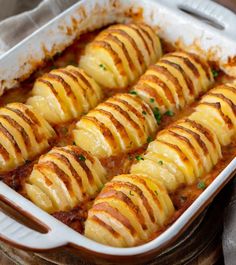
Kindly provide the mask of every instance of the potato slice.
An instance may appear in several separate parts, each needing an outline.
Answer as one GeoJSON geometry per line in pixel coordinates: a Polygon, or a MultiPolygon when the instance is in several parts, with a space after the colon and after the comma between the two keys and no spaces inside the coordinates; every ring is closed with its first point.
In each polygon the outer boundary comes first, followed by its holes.
{"type": "Polygon", "coordinates": [[[85,223],[85,235],[94,240],[101,243],[117,247],[129,247],[146,242],[149,240],[152,234],[162,228],[163,226],[174,213],[174,207],[165,189],[161,183],[146,176],[130,174],[131,175],[122,175],[114,177],[111,182],[107,183],[95,201],[88,213],[88,217],[85,223]]]}

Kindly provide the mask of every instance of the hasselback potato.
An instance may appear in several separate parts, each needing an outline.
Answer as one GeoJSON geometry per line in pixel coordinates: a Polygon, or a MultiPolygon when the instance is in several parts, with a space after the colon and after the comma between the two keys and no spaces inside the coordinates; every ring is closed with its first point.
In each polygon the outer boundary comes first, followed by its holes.
{"type": "Polygon", "coordinates": [[[210,68],[207,62],[192,54],[184,52],[173,52],[175,53],[170,53],[162,57],[155,65],[151,65],[146,72],[140,79],[134,88],[134,91],[153,108],[157,107],[161,113],[165,113],[168,110],[174,110],[183,109],[186,105],[191,103],[201,94],[207,91],[213,83],[213,76],[210,68]]]}
{"type": "Polygon", "coordinates": [[[32,90],[32,97],[28,98],[27,104],[31,105],[46,119],[51,123],[54,124],[65,122],[77,118],[86,113],[100,102],[102,98],[102,91],[99,85],[81,69],[74,66],[67,66],[66,68],[53,70],[50,72],[37,79],[32,90]]]}
{"type": "Polygon", "coordinates": [[[119,24],[111,26],[101,32],[86,48],[85,55],[81,57],[79,64],[81,68],[82,68],[100,84],[105,87],[112,89],[120,88],[124,88],[133,83],[146,69],[149,65],[156,62],[160,58],[162,51],[160,41],[158,37],[153,30],[147,24],[135,24],[119,24]]]}
{"type": "Polygon", "coordinates": [[[146,242],[150,240],[152,235],[160,229],[167,223],[174,212],[174,207],[163,185],[159,182],[146,176],[130,174],[125,175],[120,175],[113,178],[112,181],[108,182],[95,200],[93,205],[88,213],[88,217],[85,223],[85,236],[86,236],[98,242],[115,247],[132,247],[146,242]]]}
{"type": "Polygon", "coordinates": [[[106,181],[106,171],[98,159],[87,152],[75,146],[67,146],[65,147],[56,147],[46,154],[41,156],[37,164],[35,164],[32,172],[25,185],[25,189],[28,196],[36,205],[50,213],[69,210],[83,202],[94,197],[101,189],[106,181]]]}
{"type": "Polygon", "coordinates": [[[157,129],[157,124],[152,111],[148,105],[135,95],[127,94],[117,94],[104,102],[99,104],[95,109],[91,111],[86,115],[82,117],[80,121],[76,124],[76,128],[73,132],[75,143],[82,148],[89,151],[99,157],[106,157],[119,154],[123,152],[127,152],[135,149],[141,146],[147,142],[148,137],[153,136],[157,129]]]}
{"type": "Polygon", "coordinates": [[[55,132],[45,119],[39,115],[32,107],[21,103],[10,103],[4,107],[0,108],[0,154],[1,158],[0,163],[0,173],[4,173],[13,169],[23,164],[27,161],[42,153],[46,149],[49,147],[49,140],[55,136],[55,132]]]}
{"type": "Polygon", "coordinates": [[[228,145],[231,141],[233,136],[235,136],[236,130],[236,85],[232,83],[231,84],[221,85],[211,90],[205,95],[204,95],[202,99],[198,105],[195,109],[196,110],[190,117],[195,120],[207,126],[216,133],[219,141],[223,146],[228,145]]]}

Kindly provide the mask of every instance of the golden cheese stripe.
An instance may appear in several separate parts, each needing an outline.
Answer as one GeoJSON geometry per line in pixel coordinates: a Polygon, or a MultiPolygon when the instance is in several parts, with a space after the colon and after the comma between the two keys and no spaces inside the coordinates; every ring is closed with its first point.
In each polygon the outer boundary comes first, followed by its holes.
{"type": "Polygon", "coordinates": [[[80,121],[76,125],[76,129],[73,130],[74,142],[83,149],[84,149],[99,157],[107,157],[120,154],[123,152],[127,152],[138,148],[145,144],[148,138],[153,136],[157,129],[157,124],[153,113],[148,105],[137,97],[137,96],[129,94],[117,94],[100,104],[86,115],[82,117],[80,121]]]}
{"type": "Polygon", "coordinates": [[[98,36],[90,43],[86,46],[85,53],[80,59],[79,65],[82,68],[100,84],[106,88],[111,89],[118,89],[125,88],[134,83],[150,64],[156,62],[161,56],[162,52],[159,38],[151,28],[143,24],[118,24],[109,27],[98,34],[98,36]]]}
{"type": "Polygon", "coordinates": [[[146,242],[151,239],[152,235],[160,230],[163,226],[174,213],[174,207],[165,189],[161,183],[146,176],[129,174],[131,175],[122,175],[114,177],[111,182],[107,183],[97,198],[96,198],[92,207],[88,213],[88,217],[85,223],[85,236],[86,236],[98,242],[116,247],[132,247],[146,242]]]}
{"type": "Polygon", "coordinates": [[[106,181],[107,172],[106,171],[98,159],[80,148],[75,146],[66,146],[64,147],[55,147],[45,155],[41,156],[37,164],[35,164],[32,172],[25,184],[25,190],[28,196],[35,204],[49,213],[53,213],[57,211],[65,211],[70,210],[75,207],[98,194],[100,190],[106,181]]]}
{"type": "Polygon", "coordinates": [[[0,173],[5,173],[18,167],[25,163],[25,161],[32,159],[46,150],[49,146],[49,142],[54,136],[55,138],[55,133],[51,126],[38,114],[32,108],[21,103],[11,103],[0,109],[0,156],[2,157],[0,165],[0,173]]]}
{"type": "Polygon", "coordinates": [[[214,80],[209,65],[203,60],[192,54],[184,52],[176,52],[167,54],[155,64],[150,66],[134,87],[134,92],[154,109],[158,108],[161,114],[162,114],[168,111],[174,111],[184,107],[191,103],[211,86],[214,80]]]}
{"type": "Polygon", "coordinates": [[[102,99],[102,91],[98,84],[81,69],[70,65],[62,69],[55,69],[36,80],[32,92],[32,96],[27,100],[27,104],[32,105],[49,123],[54,124],[63,123],[79,117],[97,105],[102,99]]]}

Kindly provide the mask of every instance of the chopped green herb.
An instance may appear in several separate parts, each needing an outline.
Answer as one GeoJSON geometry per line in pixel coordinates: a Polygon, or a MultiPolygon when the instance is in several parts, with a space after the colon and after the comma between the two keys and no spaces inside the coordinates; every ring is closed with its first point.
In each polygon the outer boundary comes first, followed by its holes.
{"type": "Polygon", "coordinates": [[[64,127],[62,127],[61,130],[62,134],[66,134],[68,132],[68,128],[64,127]]]}
{"type": "Polygon", "coordinates": [[[53,70],[58,68],[54,65],[51,65],[50,68],[50,70],[53,70]]]}
{"type": "Polygon", "coordinates": [[[169,110],[165,112],[165,115],[169,116],[173,116],[174,114],[174,112],[170,110],[169,110]]]}
{"type": "Polygon", "coordinates": [[[69,65],[78,66],[78,62],[77,62],[73,60],[72,60],[68,62],[69,65]]]}
{"type": "Polygon", "coordinates": [[[137,95],[137,92],[132,90],[133,91],[129,91],[130,94],[137,95]]]}
{"type": "Polygon", "coordinates": [[[158,196],[158,192],[156,190],[154,191],[157,196],[158,196]]]}
{"type": "Polygon", "coordinates": [[[73,141],[73,145],[76,145],[75,141],[73,141]]]}
{"type": "Polygon", "coordinates": [[[206,187],[206,185],[204,181],[200,181],[197,185],[198,189],[200,189],[204,190],[206,187]]]}
{"type": "Polygon", "coordinates": [[[79,155],[78,157],[80,161],[85,161],[86,159],[83,155],[79,155]]]}
{"type": "Polygon", "coordinates": [[[129,191],[129,193],[132,197],[133,196],[135,195],[131,192],[133,191],[129,191]]]}
{"type": "Polygon", "coordinates": [[[32,161],[28,160],[25,160],[25,163],[30,163],[32,161]]]}
{"type": "Polygon", "coordinates": [[[212,68],[212,73],[214,78],[218,77],[219,73],[217,70],[213,69],[212,68]]]}
{"type": "Polygon", "coordinates": [[[138,155],[135,157],[137,161],[140,161],[145,159],[143,158],[139,155],[138,155]]]}
{"type": "Polygon", "coordinates": [[[60,56],[62,53],[63,52],[56,52],[55,56],[60,56]]]}
{"type": "Polygon", "coordinates": [[[129,154],[128,157],[129,160],[132,160],[133,159],[132,155],[129,154]]]}
{"type": "Polygon", "coordinates": [[[105,66],[102,64],[100,64],[99,67],[103,69],[105,72],[107,70],[105,66]]]}
{"type": "Polygon", "coordinates": [[[158,126],[161,122],[161,119],[162,117],[160,112],[158,108],[156,106],[153,111],[153,113],[157,122],[158,126]]]}
{"type": "Polygon", "coordinates": [[[150,98],[150,102],[153,103],[154,103],[155,99],[154,98],[150,98]]]}
{"type": "Polygon", "coordinates": [[[151,136],[148,136],[147,139],[147,143],[149,143],[153,140],[151,136]]]}
{"type": "Polygon", "coordinates": [[[180,202],[183,203],[187,200],[187,197],[182,195],[180,197],[180,202]]]}
{"type": "Polygon", "coordinates": [[[163,165],[163,161],[159,160],[158,163],[159,165],[163,165]]]}
{"type": "Polygon", "coordinates": [[[147,114],[146,111],[142,111],[142,114],[145,115],[147,114]]]}

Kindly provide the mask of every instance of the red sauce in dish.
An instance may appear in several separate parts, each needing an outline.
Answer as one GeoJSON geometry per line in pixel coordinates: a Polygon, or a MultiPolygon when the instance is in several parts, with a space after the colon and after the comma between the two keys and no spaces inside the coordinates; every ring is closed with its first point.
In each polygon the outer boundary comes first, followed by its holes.
{"type": "MultiPolygon", "coordinates": [[[[91,32],[83,35],[70,46],[61,53],[56,54],[53,58],[46,58],[42,66],[25,81],[21,83],[18,87],[7,91],[0,99],[0,107],[11,102],[25,102],[30,95],[35,79],[43,74],[55,68],[63,67],[70,64],[76,66],[79,58],[83,53],[85,45],[92,40],[99,31],[91,32]]],[[[218,163],[212,171],[201,179],[201,183],[196,183],[191,186],[179,188],[175,193],[170,195],[176,209],[175,215],[173,217],[164,229],[153,235],[153,238],[160,234],[184,212],[191,204],[217,176],[236,155],[236,140],[229,146],[223,148],[223,158],[218,163]]],[[[128,173],[131,166],[136,160],[137,156],[141,155],[146,149],[147,143],[144,146],[133,152],[100,160],[107,170],[110,179],[114,176],[119,174],[128,173]]],[[[83,233],[84,227],[84,222],[86,219],[88,210],[91,206],[94,200],[90,200],[67,212],[58,212],[53,214],[54,217],[61,221],[80,233],[83,233]]],[[[25,196],[23,188],[25,181],[30,174],[34,164],[38,161],[38,157],[33,161],[29,161],[24,165],[6,174],[0,175],[0,180],[2,180],[8,185],[25,196]]],[[[63,146],[73,144],[72,131],[75,126],[76,121],[70,122],[54,126],[57,136],[50,144],[52,146],[63,146]]],[[[173,116],[163,115],[159,129],[160,130],[167,127],[170,123],[191,113],[196,103],[194,103],[183,111],[177,113],[173,116]]],[[[212,67],[217,71],[218,75],[215,85],[232,80],[231,78],[219,71],[217,64],[212,63],[212,67]]],[[[164,53],[175,51],[173,46],[162,41],[164,53]]],[[[128,92],[129,87],[122,91],[107,91],[104,98],[106,98],[118,92],[128,92]]]]}

